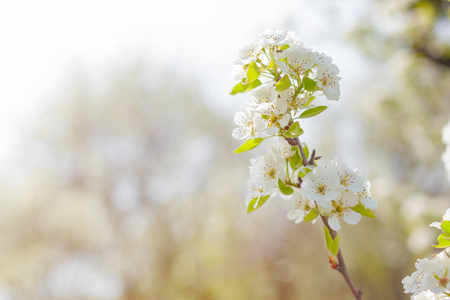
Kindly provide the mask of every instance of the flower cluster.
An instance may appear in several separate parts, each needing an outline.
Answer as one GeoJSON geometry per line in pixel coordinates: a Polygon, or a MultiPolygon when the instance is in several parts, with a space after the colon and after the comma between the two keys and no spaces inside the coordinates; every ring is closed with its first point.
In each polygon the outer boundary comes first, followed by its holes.
{"type": "Polygon", "coordinates": [[[313,51],[302,44],[294,34],[285,30],[268,29],[259,35],[254,42],[241,48],[236,64],[236,77],[239,81],[230,94],[251,92],[251,96],[243,108],[235,116],[235,123],[240,126],[231,133],[234,138],[247,140],[234,152],[238,153],[255,148],[265,139],[271,137],[278,137],[278,143],[271,145],[269,150],[261,156],[251,160],[249,186],[251,193],[247,200],[248,212],[258,209],[272,196],[279,195],[293,201],[295,208],[288,213],[288,218],[298,223],[302,221],[309,222],[314,221],[319,215],[328,217],[329,226],[336,231],[340,229],[340,220],[350,224],[358,224],[362,215],[374,217],[371,210],[377,207],[377,201],[370,196],[370,184],[359,172],[335,161],[327,165],[317,166],[315,152],[310,152],[306,145],[300,143],[298,137],[304,133],[299,123],[301,119],[313,117],[324,111],[327,106],[313,106],[316,93],[322,93],[330,100],[339,100],[339,85],[338,68],[327,55],[313,51]]]}
{"type": "Polygon", "coordinates": [[[450,209],[448,209],[445,214],[442,222],[434,222],[429,226],[434,227],[442,230],[443,232],[438,238],[439,244],[434,247],[439,248],[444,248],[441,252],[434,256],[422,259],[418,259],[415,265],[417,270],[410,275],[412,276],[406,276],[402,281],[406,293],[413,293],[412,300],[435,300],[450,297],[450,276],[449,272],[450,266],[450,255],[449,251],[450,243],[450,209]]]}
{"type": "MultiPolygon", "coordinates": [[[[328,217],[328,222],[331,228],[336,231],[341,229],[340,219],[349,224],[355,224],[359,223],[362,214],[370,217],[374,217],[370,210],[377,208],[377,200],[371,197],[370,192],[370,182],[365,178],[361,174],[357,169],[352,170],[342,163],[338,163],[336,159],[329,164],[322,166],[318,166],[304,177],[300,192],[304,195],[304,199],[309,202],[313,202],[319,213],[328,217]]],[[[296,203],[296,207],[300,206],[296,203]]]]}
{"type": "Polygon", "coordinates": [[[330,100],[338,100],[340,95],[338,68],[327,55],[313,51],[301,43],[294,33],[284,30],[268,29],[258,35],[254,42],[241,48],[235,64],[235,79],[240,82],[233,88],[231,94],[251,91],[251,98],[241,110],[235,114],[235,122],[239,127],[234,130],[232,136],[237,139],[241,139],[272,136],[278,134],[282,134],[291,123],[298,117],[308,117],[319,113],[327,107],[320,107],[300,115],[301,110],[314,108],[312,103],[315,98],[313,94],[321,92],[330,100]]]}

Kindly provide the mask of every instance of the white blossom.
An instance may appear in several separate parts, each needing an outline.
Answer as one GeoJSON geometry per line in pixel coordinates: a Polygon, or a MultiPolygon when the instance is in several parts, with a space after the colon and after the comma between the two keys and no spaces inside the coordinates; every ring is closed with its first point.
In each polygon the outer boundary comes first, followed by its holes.
{"type": "Polygon", "coordinates": [[[270,152],[275,155],[277,155],[286,159],[290,157],[296,153],[292,149],[292,147],[284,138],[280,137],[278,139],[278,143],[276,144],[271,144],[270,147],[269,152],[270,152]]]}
{"type": "Polygon", "coordinates": [[[334,169],[325,167],[318,166],[311,172],[307,174],[304,178],[301,188],[304,195],[309,199],[316,202],[321,206],[327,207],[331,204],[331,200],[334,200],[338,198],[341,192],[338,186],[339,184],[339,180],[334,169]]]}
{"type": "Polygon", "coordinates": [[[356,193],[361,192],[364,187],[365,179],[357,169],[353,170],[348,167],[343,163],[337,162],[335,159],[335,164],[336,172],[339,178],[339,186],[342,191],[350,191],[356,193]]]}
{"type": "Polygon", "coordinates": [[[252,182],[256,185],[262,187],[265,191],[269,191],[275,189],[279,178],[284,175],[285,159],[282,157],[274,154],[270,152],[266,152],[265,154],[255,159],[251,159],[250,173],[252,182]]]}
{"type": "Polygon", "coordinates": [[[256,60],[257,56],[257,55],[260,51],[262,47],[258,44],[256,43],[252,43],[243,46],[239,48],[238,52],[238,56],[235,62],[235,64],[243,66],[248,64],[252,61],[256,60]]]}
{"type": "Polygon", "coordinates": [[[317,84],[322,90],[323,88],[323,92],[327,98],[327,99],[332,100],[338,100],[340,95],[340,88],[339,81],[341,78],[336,74],[339,74],[339,69],[336,65],[329,63],[331,64],[322,64],[318,66],[317,73],[317,84]]]}
{"type": "Polygon", "coordinates": [[[234,129],[232,133],[232,137],[236,139],[245,139],[250,137],[254,138],[262,134],[263,131],[265,130],[267,121],[263,119],[259,113],[254,113],[248,109],[243,111],[238,111],[235,115],[234,120],[236,125],[241,126],[234,129]]]}
{"type": "Polygon", "coordinates": [[[449,293],[450,282],[448,270],[450,267],[450,258],[445,249],[437,255],[423,259],[418,259],[415,265],[417,270],[410,275],[412,276],[406,276],[402,281],[406,293],[413,293],[415,296],[424,291],[428,290],[435,294],[444,293],[449,293]]]}
{"type": "Polygon", "coordinates": [[[289,87],[289,88],[283,91],[278,93],[280,99],[290,108],[296,111],[297,111],[308,102],[309,98],[302,95],[297,95],[295,99],[294,98],[295,90],[293,87],[289,87]]]}
{"type": "MultiPolygon", "coordinates": [[[[301,74],[310,69],[315,65],[315,57],[314,53],[310,50],[299,44],[295,44],[286,50],[284,54],[289,68],[289,73],[301,74]]],[[[282,65],[284,64],[279,64],[282,65]]]]}
{"type": "Polygon", "coordinates": [[[293,201],[294,205],[294,209],[290,210],[287,215],[287,219],[295,221],[295,223],[301,223],[306,215],[310,210],[309,205],[309,200],[303,196],[301,190],[297,188],[293,188],[294,192],[291,196],[291,200],[293,201]]]}
{"type": "Polygon", "coordinates": [[[279,46],[292,43],[296,38],[294,33],[286,30],[277,29],[273,28],[269,28],[258,34],[258,42],[263,46],[279,46]]]}
{"type": "Polygon", "coordinates": [[[370,182],[367,180],[365,180],[364,186],[362,190],[358,192],[357,191],[357,195],[361,204],[366,208],[372,210],[372,209],[376,209],[378,207],[378,203],[377,205],[378,200],[374,198],[371,197],[370,190],[370,182]]]}
{"type": "Polygon", "coordinates": [[[436,294],[428,290],[424,291],[423,291],[418,294],[414,296],[412,296],[411,300],[442,300],[449,299],[449,297],[444,294],[436,294]]]}
{"type": "Polygon", "coordinates": [[[358,224],[362,216],[350,208],[358,204],[358,200],[357,196],[353,193],[347,192],[343,192],[337,200],[332,201],[331,206],[321,207],[320,208],[321,213],[325,213],[328,217],[328,222],[331,228],[336,231],[341,229],[340,220],[352,225],[358,224]]]}
{"type": "Polygon", "coordinates": [[[287,103],[285,100],[278,96],[278,94],[275,90],[275,84],[267,84],[269,85],[264,85],[252,91],[252,102],[250,103],[250,107],[261,114],[268,115],[272,112],[276,114],[285,114],[287,111],[287,103]]]}

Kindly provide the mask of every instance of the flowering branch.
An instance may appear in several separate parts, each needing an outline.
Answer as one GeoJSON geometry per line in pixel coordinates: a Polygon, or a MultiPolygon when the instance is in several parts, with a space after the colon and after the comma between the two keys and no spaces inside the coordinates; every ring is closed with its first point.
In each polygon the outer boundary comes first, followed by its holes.
{"type": "Polygon", "coordinates": [[[251,91],[251,99],[235,116],[235,122],[239,127],[233,130],[232,137],[246,141],[233,152],[240,153],[255,148],[268,138],[278,136],[278,143],[273,143],[265,154],[251,160],[249,185],[251,192],[247,200],[247,212],[252,212],[259,208],[270,198],[282,197],[291,200],[295,206],[286,216],[297,223],[315,222],[319,215],[324,224],[326,243],[332,267],[341,272],[357,300],[361,300],[361,292],[356,289],[348,273],[339,245],[339,237],[336,231],[341,229],[340,221],[353,225],[359,223],[362,216],[375,217],[371,210],[377,208],[377,200],[372,198],[369,191],[370,183],[357,169],[353,170],[335,160],[328,164],[316,165],[316,150],[310,152],[306,144],[301,144],[298,137],[304,133],[299,120],[314,117],[326,110],[328,106],[316,106],[314,100],[317,94],[325,96],[329,100],[338,100],[340,95],[338,68],[327,55],[313,51],[303,45],[293,33],[282,30],[269,29],[259,35],[255,42],[242,48],[236,63],[236,78],[240,82],[232,89],[231,94],[243,93],[251,91]],[[337,256],[338,264],[333,258],[337,256]]]}
{"type": "MultiPolygon", "coordinates": [[[[347,284],[356,300],[362,300],[362,291],[356,288],[356,287],[347,269],[342,252],[340,246],[337,255],[338,265],[332,264],[332,267],[339,271],[343,276],[347,284]]],[[[315,155],[315,150],[313,150],[310,160],[307,160],[306,156],[299,140],[297,136],[295,139],[295,145],[300,145],[299,149],[301,153],[303,160],[303,166],[314,165],[315,155]]],[[[337,236],[337,232],[332,229],[328,223],[328,219],[327,216],[319,215],[323,223],[327,228],[330,233],[333,241],[337,236]]]]}

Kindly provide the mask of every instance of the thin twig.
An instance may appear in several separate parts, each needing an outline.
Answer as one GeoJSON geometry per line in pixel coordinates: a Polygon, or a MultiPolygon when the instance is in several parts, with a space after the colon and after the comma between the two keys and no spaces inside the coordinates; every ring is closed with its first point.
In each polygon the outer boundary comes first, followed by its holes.
{"type": "MultiPolygon", "coordinates": [[[[356,300],[361,300],[362,298],[362,291],[357,288],[354,283],[346,267],[341,248],[339,248],[339,251],[337,255],[338,262],[338,266],[337,270],[342,274],[347,284],[356,300]]],[[[333,241],[336,237],[337,233],[332,229],[328,223],[328,218],[325,216],[320,215],[323,223],[328,229],[333,239],[333,241]]]]}
{"type": "MultiPolygon", "coordinates": [[[[337,255],[338,263],[337,270],[342,274],[345,280],[353,295],[356,300],[362,300],[362,291],[357,288],[356,287],[346,267],[341,248],[340,247],[337,255]]],[[[287,139],[290,145],[298,145],[299,147],[300,153],[302,157],[302,164],[305,166],[312,165],[314,164],[314,160],[319,158],[315,158],[315,150],[313,150],[310,160],[308,161],[298,137],[294,139],[287,139]]],[[[328,223],[328,217],[321,215],[320,216],[324,224],[328,229],[334,241],[335,237],[336,239],[337,234],[330,226],[328,223]]]]}

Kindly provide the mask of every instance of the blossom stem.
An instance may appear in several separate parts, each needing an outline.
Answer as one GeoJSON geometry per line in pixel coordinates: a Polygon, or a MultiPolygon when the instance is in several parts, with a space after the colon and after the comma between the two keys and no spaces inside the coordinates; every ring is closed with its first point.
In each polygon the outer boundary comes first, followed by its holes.
{"type": "MultiPolygon", "coordinates": [[[[362,291],[357,288],[354,283],[346,267],[341,248],[339,248],[339,251],[337,255],[338,263],[338,267],[337,269],[343,276],[355,299],[357,300],[361,300],[362,298],[362,291]]],[[[321,215],[321,219],[324,224],[328,229],[333,239],[334,240],[337,234],[336,233],[330,226],[328,223],[328,218],[325,216],[321,215]]]]}
{"type": "MultiPolygon", "coordinates": [[[[340,247],[337,255],[338,263],[338,267],[337,269],[343,276],[355,299],[360,300],[362,299],[362,291],[357,288],[356,287],[346,267],[341,248],[340,247]]],[[[300,153],[302,157],[302,162],[304,166],[313,165],[314,158],[315,156],[315,152],[311,155],[311,159],[308,161],[302,147],[298,137],[295,140],[295,144],[299,146],[300,153]]],[[[320,215],[321,219],[324,224],[328,229],[334,241],[336,237],[337,233],[332,229],[328,223],[328,217],[326,216],[320,215]]]]}

